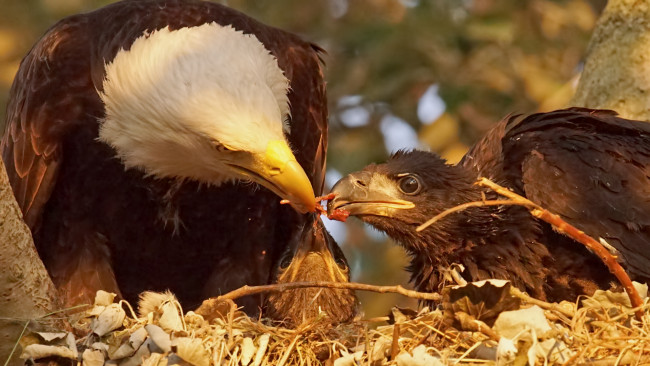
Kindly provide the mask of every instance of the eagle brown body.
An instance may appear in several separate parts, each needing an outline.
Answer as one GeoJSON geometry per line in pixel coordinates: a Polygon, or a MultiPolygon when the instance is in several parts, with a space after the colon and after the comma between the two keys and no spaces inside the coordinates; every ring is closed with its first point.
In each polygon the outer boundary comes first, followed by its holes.
{"type": "MultiPolygon", "coordinates": [[[[287,137],[298,161],[309,177],[317,194],[322,189],[327,141],[326,98],[318,48],[289,33],[262,24],[241,13],[215,3],[189,0],[143,0],[119,2],[90,13],[68,17],[50,28],[24,59],[14,81],[7,110],[7,127],[2,143],[3,157],[16,198],[33,233],[38,251],[67,304],[91,302],[97,289],[115,291],[131,301],[143,290],[172,290],[186,306],[198,305],[204,297],[221,294],[244,285],[266,284],[270,281],[273,266],[292,238],[301,235],[303,226],[322,225],[317,215],[300,215],[287,205],[281,205],[277,195],[252,183],[232,182],[217,187],[186,180],[153,178],[136,169],[126,169],[111,147],[97,140],[100,119],[104,116],[104,107],[98,94],[105,74],[105,65],[143,33],[167,27],[171,30],[215,22],[255,35],[274,56],[290,82],[291,132],[287,137]]],[[[253,312],[260,303],[257,298],[245,302],[253,312]]]]}
{"type": "Polygon", "coordinates": [[[415,286],[422,291],[437,291],[444,281],[441,270],[456,262],[463,265],[465,279],[472,280],[498,278],[511,280],[515,285],[539,298],[553,300],[575,299],[580,294],[592,294],[597,288],[609,288],[615,280],[600,260],[580,244],[556,232],[547,224],[537,220],[524,208],[516,206],[472,207],[447,216],[419,233],[416,228],[437,214],[463,203],[498,198],[494,192],[475,185],[477,178],[483,176],[509,188],[554,213],[594,238],[606,241],[633,279],[644,282],[650,280],[650,123],[621,119],[612,111],[573,108],[523,117],[511,117],[498,124],[468,152],[458,165],[449,165],[435,154],[421,151],[398,152],[385,164],[371,165],[342,179],[332,190],[339,195],[329,203],[331,209],[345,209],[397,240],[412,256],[410,269],[415,286]]]}

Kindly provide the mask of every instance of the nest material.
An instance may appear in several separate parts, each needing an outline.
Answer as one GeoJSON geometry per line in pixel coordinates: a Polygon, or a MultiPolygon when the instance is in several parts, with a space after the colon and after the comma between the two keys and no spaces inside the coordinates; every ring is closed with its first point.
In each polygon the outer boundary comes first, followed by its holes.
{"type": "Polygon", "coordinates": [[[190,364],[202,366],[215,365],[384,365],[488,364],[521,365],[545,361],[550,364],[641,364],[650,362],[650,307],[646,298],[642,320],[636,319],[623,294],[600,292],[577,305],[572,303],[548,304],[547,309],[514,300],[509,285],[495,284],[473,284],[448,290],[462,293],[444,293],[443,310],[422,309],[418,312],[394,309],[390,317],[374,319],[358,319],[348,324],[333,326],[328,323],[326,314],[294,329],[288,329],[266,320],[252,319],[236,309],[232,301],[227,301],[221,311],[210,321],[192,311],[184,313],[172,294],[150,294],[148,302],[142,302],[138,316],[127,302],[113,303],[114,296],[100,292],[92,309],[80,315],[73,325],[75,334],[86,334],[75,340],[71,333],[36,333],[24,347],[23,357],[28,359],[53,358],[77,362],[87,365],[119,364],[123,366],[143,364],[147,365],[190,364]]]}

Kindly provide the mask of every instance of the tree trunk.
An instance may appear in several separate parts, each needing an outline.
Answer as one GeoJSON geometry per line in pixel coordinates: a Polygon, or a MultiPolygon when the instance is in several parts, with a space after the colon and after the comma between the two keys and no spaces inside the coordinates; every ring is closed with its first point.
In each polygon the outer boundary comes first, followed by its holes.
{"type": "Polygon", "coordinates": [[[622,117],[650,121],[650,1],[628,0],[610,0],[598,22],[590,43],[586,63],[571,105],[616,110],[622,117]]]}
{"type": "MultiPolygon", "coordinates": [[[[39,319],[56,308],[56,290],[45,268],[36,251],[29,229],[22,219],[22,214],[14,198],[6,173],[4,164],[0,158],[0,363],[4,364],[18,340],[27,322],[34,319],[39,323],[45,323],[46,319],[39,319]]],[[[19,345],[11,358],[10,365],[19,365],[23,363],[18,357],[22,351],[19,345]]]]}

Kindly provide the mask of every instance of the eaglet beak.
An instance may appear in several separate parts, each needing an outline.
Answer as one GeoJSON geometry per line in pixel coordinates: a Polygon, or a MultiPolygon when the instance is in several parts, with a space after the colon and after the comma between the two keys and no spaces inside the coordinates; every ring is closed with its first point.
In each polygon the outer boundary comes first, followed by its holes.
{"type": "Polygon", "coordinates": [[[244,164],[229,164],[234,168],[250,178],[250,179],[274,192],[283,199],[288,200],[294,209],[301,213],[310,212],[314,212],[316,208],[316,201],[313,189],[310,181],[305,172],[298,162],[285,141],[277,140],[269,141],[265,153],[254,154],[251,160],[244,164]]]}
{"type": "Polygon", "coordinates": [[[350,174],[337,182],[332,189],[332,193],[336,194],[335,198],[329,201],[327,205],[328,213],[331,215],[335,209],[343,209],[348,211],[351,216],[356,216],[369,215],[391,217],[395,211],[400,210],[414,208],[416,204],[399,198],[400,194],[393,182],[380,174],[364,171],[350,174]]]}

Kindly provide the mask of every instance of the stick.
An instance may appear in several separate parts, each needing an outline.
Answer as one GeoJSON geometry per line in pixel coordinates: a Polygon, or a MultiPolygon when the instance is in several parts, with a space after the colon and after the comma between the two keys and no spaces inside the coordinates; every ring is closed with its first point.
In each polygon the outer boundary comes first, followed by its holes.
{"type": "Polygon", "coordinates": [[[473,316],[466,313],[462,311],[458,311],[454,313],[454,317],[461,325],[462,329],[481,333],[487,336],[494,341],[499,342],[500,336],[490,327],[482,321],[477,319],[473,316]]]}
{"type": "Polygon", "coordinates": [[[394,324],[393,330],[391,346],[391,361],[394,361],[399,353],[399,347],[400,327],[401,329],[400,323],[395,322],[397,323],[394,324]]]}
{"type": "Polygon", "coordinates": [[[470,207],[494,206],[503,205],[522,205],[522,203],[517,202],[510,200],[485,200],[481,201],[477,201],[465,203],[451,208],[444,211],[430,219],[416,228],[417,233],[425,229],[429,226],[450,214],[464,210],[470,207]]]}
{"type": "Polygon", "coordinates": [[[559,232],[577,241],[585,246],[598,256],[612,273],[619,281],[624,288],[630,299],[631,304],[633,308],[639,308],[635,313],[638,320],[642,320],[643,312],[640,308],[643,304],[641,299],[631,280],[625,271],[612,255],[598,242],[580,230],[566,222],[557,215],[552,213],[531,201],[493,182],[486,178],[480,178],[477,184],[484,187],[490,188],[499,194],[508,198],[529,208],[532,215],[550,224],[559,232]]]}
{"type": "Polygon", "coordinates": [[[576,314],[572,311],[564,308],[558,304],[554,303],[549,303],[532,297],[523,292],[516,287],[512,286],[510,289],[510,294],[530,304],[537,305],[543,309],[555,311],[570,318],[571,318],[576,314]]]}
{"type": "Polygon", "coordinates": [[[437,293],[428,293],[411,290],[406,289],[399,285],[393,286],[377,286],[373,285],[349,282],[339,282],[316,281],[312,282],[300,282],[276,284],[256,286],[244,286],[223,295],[205,300],[199,308],[199,309],[213,306],[220,301],[229,300],[233,300],[245,296],[268,292],[280,292],[294,289],[318,287],[325,288],[343,289],[369,291],[381,293],[397,293],[407,297],[423,300],[428,300],[439,301],[442,297],[437,293]]]}
{"type": "Polygon", "coordinates": [[[21,332],[13,346],[13,347],[6,360],[3,365],[5,366],[9,365],[10,361],[18,346],[29,324],[29,320],[27,320],[21,332]]]}

